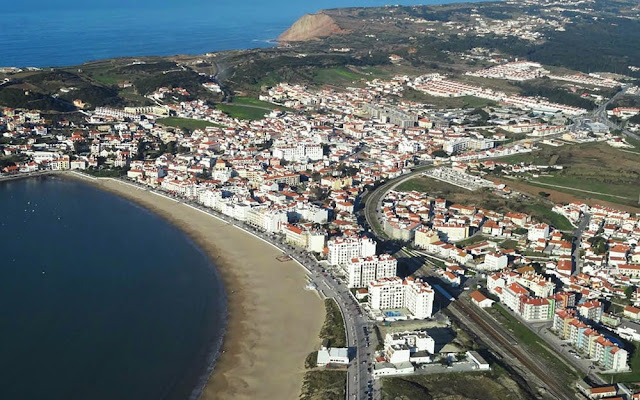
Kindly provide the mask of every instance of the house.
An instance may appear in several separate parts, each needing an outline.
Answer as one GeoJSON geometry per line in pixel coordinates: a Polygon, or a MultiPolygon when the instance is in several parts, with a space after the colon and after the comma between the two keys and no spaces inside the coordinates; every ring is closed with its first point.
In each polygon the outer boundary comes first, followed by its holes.
{"type": "Polygon", "coordinates": [[[635,320],[639,320],[640,318],[640,308],[638,308],[631,306],[626,306],[624,309],[623,313],[625,317],[635,320]]]}
{"type": "Polygon", "coordinates": [[[506,255],[499,253],[492,252],[485,255],[484,263],[478,265],[478,269],[482,270],[491,271],[495,271],[503,269],[507,267],[508,263],[508,258],[506,255]]]}
{"type": "Polygon", "coordinates": [[[602,387],[596,387],[588,389],[587,394],[588,399],[600,399],[615,396],[617,392],[615,386],[606,386],[602,387]]]}
{"type": "Polygon", "coordinates": [[[490,307],[493,305],[494,301],[488,298],[479,291],[477,290],[471,293],[470,292],[470,297],[473,303],[477,305],[478,307],[485,308],[490,307]]]}

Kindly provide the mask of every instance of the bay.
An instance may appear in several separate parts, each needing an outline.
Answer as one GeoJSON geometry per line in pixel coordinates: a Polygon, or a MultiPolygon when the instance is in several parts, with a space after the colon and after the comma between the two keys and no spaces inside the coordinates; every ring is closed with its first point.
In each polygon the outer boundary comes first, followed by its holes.
{"type": "Polygon", "coordinates": [[[188,236],[161,218],[129,201],[75,181],[49,177],[0,183],[0,341],[0,399],[184,399],[189,397],[201,381],[220,345],[224,330],[226,307],[223,285],[210,261],[188,236]]]}

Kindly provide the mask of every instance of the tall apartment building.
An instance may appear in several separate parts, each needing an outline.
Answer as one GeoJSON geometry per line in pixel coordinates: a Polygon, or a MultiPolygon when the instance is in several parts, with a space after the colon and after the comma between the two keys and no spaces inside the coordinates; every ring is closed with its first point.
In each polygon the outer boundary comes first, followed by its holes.
{"type": "Polygon", "coordinates": [[[270,233],[280,232],[282,227],[287,224],[287,215],[286,211],[274,209],[270,209],[266,207],[255,207],[248,211],[247,212],[246,222],[251,225],[270,233]]]}
{"type": "Polygon", "coordinates": [[[591,300],[582,303],[577,306],[578,313],[583,319],[597,323],[599,323],[601,320],[603,312],[603,305],[600,301],[596,300],[591,300]]]}
{"type": "Polygon", "coordinates": [[[432,315],[434,296],[434,292],[430,285],[423,281],[410,278],[403,280],[398,277],[393,278],[383,278],[369,283],[368,287],[370,308],[374,310],[379,310],[405,308],[411,312],[415,318],[421,319],[428,318],[432,315]]]}
{"type": "Polygon", "coordinates": [[[352,259],[346,266],[346,270],[348,278],[348,287],[353,288],[359,288],[366,287],[371,282],[383,278],[395,277],[397,270],[397,260],[392,256],[388,254],[383,254],[379,256],[363,257],[352,259]]]}
{"type": "Polygon", "coordinates": [[[345,265],[354,258],[365,257],[370,257],[376,254],[376,243],[373,239],[366,237],[341,237],[329,240],[327,245],[328,251],[327,259],[330,265],[345,265]]]}

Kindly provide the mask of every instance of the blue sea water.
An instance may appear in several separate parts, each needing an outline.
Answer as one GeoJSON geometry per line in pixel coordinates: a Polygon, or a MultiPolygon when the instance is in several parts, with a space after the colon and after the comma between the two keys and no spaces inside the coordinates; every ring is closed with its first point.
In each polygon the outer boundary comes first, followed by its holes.
{"type": "Polygon", "coordinates": [[[273,45],[268,41],[276,38],[303,14],[329,8],[353,6],[378,6],[388,4],[437,4],[454,2],[454,0],[399,0],[392,2],[385,0],[323,0],[317,1],[295,0],[122,0],[61,0],[57,1],[41,0],[23,0],[3,7],[0,25],[0,40],[2,47],[0,66],[37,67],[71,65],[94,60],[124,56],[141,56],[187,54],[201,54],[213,51],[264,47],[273,45]]]}
{"type": "Polygon", "coordinates": [[[52,177],[0,183],[0,363],[0,399],[40,400],[106,399],[188,399],[203,379],[223,336],[226,314],[226,299],[222,282],[209,260],[184,233],[154,214],[124,199],[77,182],[52,177]]]}

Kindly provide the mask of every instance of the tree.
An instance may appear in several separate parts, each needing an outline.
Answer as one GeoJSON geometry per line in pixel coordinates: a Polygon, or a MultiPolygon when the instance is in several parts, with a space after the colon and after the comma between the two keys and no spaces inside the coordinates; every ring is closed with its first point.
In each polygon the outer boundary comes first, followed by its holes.
{"type": "Polygon", "coordinates": [[[607,245],[606,241],[603,237],[599,236],[596,236],[589,238],[588,241],[592,246],[595,253],[600,255],[605,253],[607,249],[607,245]]]}
{"type": "Polygon", "coordinates": [[[628,300],[630,301],[634,292],[635,292],[635,287],[633,286],[629,286],[625,288],[624,292],[627,299],[628,300]]]}
{"type": "Polygon", "coordinates": [[[432,153],[432,156],[437,157],[442,157],[444,158],[449,157],[449,154],[447,153],[443,150],[437,150],[432,153]]]}

